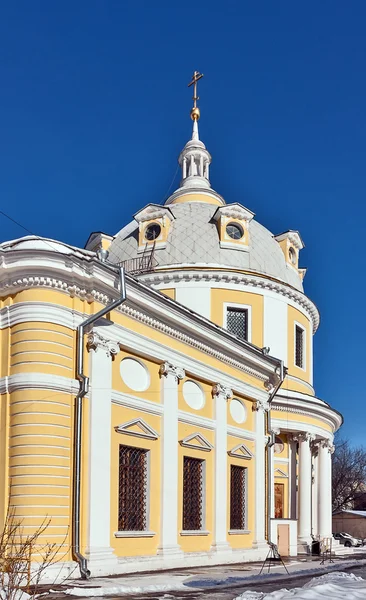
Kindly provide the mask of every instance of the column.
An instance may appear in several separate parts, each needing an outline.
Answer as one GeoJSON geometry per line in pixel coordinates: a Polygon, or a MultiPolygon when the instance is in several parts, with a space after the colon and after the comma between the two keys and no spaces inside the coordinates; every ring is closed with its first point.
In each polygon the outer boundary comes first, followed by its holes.
{"type": "Polygon", "coordinates": [[[161,449],[162,463],[161,472],[162,476],[161,487],[161,536],[158,554],[166,556],[181,555],[180,547],[177,542],[178,528],[178,384],[185,376],[184,369],[165,362],[160,366],[161,386],[161,391],[164,408],[162,419],[162,445],[161,449]]]}
{"type": "Polygon", "coordinates": [[[112,359],[119,353],[119,347],[117,343],[109,341],[95,330],[88,336],[87,347],[90,353],[89,361],[90,379],[89,450],[89,474],[88,478],[89,498],[84,501],[89,510],[88,519],[88,533],[87,546],[85,554],[89,562],[89,567],[93,574],[98,574],[98,566],[105,571],[106,568],[117,564],[117,559],[110,545],[111,523],[110,507],[111,467],[111,414],[112,392],[112,359]]]}
{"type": "Polygon", "coordinates": [[[312,533],[315,537],[319,534],[318,527],[318,505],[319,483],[319,475],[318,452],[318,446],[313,444],[312,453],[312,533]]]}
{"type": "Polygon", "coordinates": [[[314,440],[315,436],[308,433],[301,433],[297,436],[299,443],[299,508],[298,531],[298,535],[299,541],[309,545],[311,544],[311,501],[312,497],[311,470],[311,451],[310,442],[314,440]]]}
{"type": "Polygon", "coordinates": [[[252,407],[256,411],[255,420],[256,433],[255,450],[255,532],[253,544],[254,549],[267,547],[265,534],[266,514],[266,480],[265,457],[266,446],[268,439],[265,433],[265,414],[269,409],[269,404],[265,401],[259,400],[252,407]]]}
{"type": "Polygon", "coordinates": [[[187,159],[186,156],[183,160],[182,167],[182,177],[184,180],[187,176],[187,159]]]}
{"type": "Polygon", "coordinates": [[[319,458],[318,456],[319,468],[318,515],[318,526],[320,538],[328,537],[332,537],[332,484],[331,479],[332,475],[331,462],[331,455],[334,451],[334,447],[329,439],[323,439],[319,445],[319,458]]]}
{"type": "Polygon", "coordinates": [[[215,384],[212,389],[212,395],[214,400],[215,406],[216,438],[215,436],[215,486],[214,531],[214,541],[211,549],[217,552],[231,550],[227,540],[227,521],[228,517],[227,498],[227,417],[227,400],[232,397],[232,390],[220,384],[215,384]]]}
{"type": "MultiPolygon", "coordinates": [[[[274,445],[272,445],[270,449],[269,458],[270,456],[270,462],[271,484],[271,498],[270,517],[275,519],[275,486],[274,463],[274,445]]],[[[274,435],[277,436],[279,435],[281,430],[277,428],[272,427],[271,429],[274,435]]],[[[270,539],[271,542],[277,543],[277,540],[270,539]]],[[[284,511],[284,505],[283,508],[284,511]]]]}
{"type": "Polygon", "coordinates": [[[288,434],[289,452],[289,518],[294,520],[297,519],[297,442],[293,438],[292,434],[288,434]]]}

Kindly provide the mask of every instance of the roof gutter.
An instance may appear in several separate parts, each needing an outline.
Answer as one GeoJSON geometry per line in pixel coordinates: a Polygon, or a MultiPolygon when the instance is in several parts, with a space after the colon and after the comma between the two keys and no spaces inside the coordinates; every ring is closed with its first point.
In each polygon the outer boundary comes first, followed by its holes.
{"type": "Polygon", "coordinates": [[[80,388],[75,401],[74,426],[74,451],[73,474],[73,498],[72,521],[72,548],[73,556],[79,564],[80,574],[82,579],[88,579],[91,574],[87,565],[87,559],[81,554],[80,545],[80,517],[81,509],[80,505],[81,489],[82,420],[83,398],[88,393],[89,387],[89,377],[85,376],[84,371],[84,336],[86,328],[122,304],[126,299],[126,290],[124,269],[110,265],[105,262],[109,253],[101,250],[98,257],[109,270],[119,273],[119,295],[117,299],[106,306],[98,312],[90,316],[79,325],[77,329],[77,377],[80,384],[80,388]]]}
{"type": "Polygon", "coordinates": [[[271,419],[271,404],[274,398],[285,379],[288,370],[284,366],[284,362],[280,360],[280,374],[279,372],[280,380],[272,391],[268,400],[269,409],[267,412],[267,431],[269,435],[266,447],[267,461],[267,535],[268,543],[271,543],[271,530],[272,508],[272,496],[273,492],[272,487],[272,472],[271,449],[275,443],[275,434],[272,430],[271,419]]]}

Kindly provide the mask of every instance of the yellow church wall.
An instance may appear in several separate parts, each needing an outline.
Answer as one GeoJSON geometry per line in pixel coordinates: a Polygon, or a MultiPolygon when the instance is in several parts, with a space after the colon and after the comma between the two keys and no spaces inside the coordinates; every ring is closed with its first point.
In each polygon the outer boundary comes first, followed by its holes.
{"type": "Polygon", "coordinates": [[[310,352],[311,348],[310,337],[312,334],[311,326],[310,322],[304,314],[290,305],[288,305],[288,373],[296,377],[305,381],[310,382],[310,368],[311,354],[310,352]],[[295,365],[295,321],[305,328],[305,342],[306,346],[305,351],[305,369],[301,368],[295,365]]]}
{"type": "MultiPolygon", "coordinates": [[[[228,542],[233,549],[240,548],[247,548],[251,547],[254,539],[255,527],[255,456],[249,460],[233,457],[228,454],[227,461],[227,515],[227,520],[228,542]],[[247,529],[248,533],[242,534],[230,534],[230,491],[231,465],[234,465],[247,468],[247,477],[246,481],[247,487],[247,494],[246,498],[247,504],[247,529]]],[[[230,451],[239,444],[244,444],[254,456],[255,450],[255,445],[253,441],[240,438],[230,435],[227,439],[227,450],[230,451]]]]}
{"type": "Polygon", "coordinates": [[[9,398],[8,394],[2,394],[0,397],[0,532],[4,524],[7,507],[9,483],[8,478],[8,451],[9,429],[9,398]]]}
{"type": "Polygon", "coordinates": [[[162,294],[170,298],[171,299],[175,300],[175,288],[165,288],[167,289],[163,289],[159,290],[162,294]]]}
{"type": "Polygon", "coordinates": [[[41,390],[23,390],[10,393],[9,477],[11,484],[10,502],[16,512],[16,516],[20,518],[27,534],[33,533],[42,523],[45,517],[49,525],[39,541],[57,544],[60,554],[68,556],[67,550],[70,546],[71,488],[72,416],[73,396],[64,393],[41,390]]]}
{"type": "Polygon", "coordinates": [[[309,395],[314,396],[315,394],[314,390],[310,389],[305,383],[301,383],[301,381],[297,380],[293,380],[286,377],[284,382],[281,387],[283,389],[292,390],[290,391],[295,391],[309,395]]]}
{"type": "Polygon", "coordinates": [[[263,296],[256,294],[242,291],[213,288],[211,291],[211,320],[219,326],[224,327],[224,305],[229,303],[247,305],[251,306],[251,330],[252,334],[251,339],[252,343],[260,347],[264,346],[263,345],[263,296]]]}
{"type": "Polygon", "coordinates": [[[330,432],[334,432],[330,424],[320,419],[314,418],[306,415],[288,412],[284,410],[280,411],[276,410],[272,410],[271,413],[272,418],[281,420],[285,422],[297,421],[297,422],[301,421],[304,425],[308,424],[317,426],[326,430],[330,432]]]}
{"type": "Polygon", "coordinates": [[[187,353],[193,359],[210,366],[221,371],[224,369],[227,376],[231,376],[241,379],[250,385],[264,389],[263,382],[254,377],[203,352],[178,340],[156,330],[119,312],[114,311],[112,317],[114,322],[133,331],[138,334],[180,352],[183,360],[187,353]]]}
{"type": "MultiPolygon", "coordinates": [[[[178,542],[184,552],[193,552],[208,551],[212,545],[213,539],[213,506],[214,482],[213,478],[214,470],[214,455],[215,449],[208,452],[185,447],[179,445],[178,472],[178,542]],[[207,535],[188,535],[182,534],[183,514],[183,461],[185,455],[205,461],[204,480],[205,490],[204,497],[205,501],[204,512],[204,530],[211,532],[207,535]]],[[[179,423],[178,426],[178,441],[194,433],[200,433],[214,446],[214,432],[195,426],[179,423]]]]}
{"type": "Polygon", "coordinates": [[[122,349],[118,355],[114,359],[112,363],[112,387],[114,390],[140,398],[156,402],[160,402],[160,390],[161,386],[159,372],[160,365],[162,361],[156,362],[145,358],[141,358],[138,354],[122,349]],[[140,392],[133,390],[126,385],[123,380],[120,371],[122,361],[126,358],[130,358],[135,359],[145,366],[149,373],[150,379],[149,387],[145,390],[140,392]]]}
{"type": "Polygon", "coordinates": [[[240,395],[235,395],[233,398],[227,401],[227,422],[229,426],[239,427],[247,430],[254,431],[254,424],[253,403],[240,395]],[[230,402],[235,399],[239,400],[244,406],[246,410],[246,420],[242,424],[238,424],[232,417],[230,411],[230,402]]]}
{"type": "Polygon", "coordinates": [[[144,413],[142,416],[140,411],[124,407],[116,404],[112,404],[111,476],[111,544],[117,556],[127,556],[150,555],[156,554],[160,538],[160,504],[161,472],[160,468],[161,460],[161,450],[160,437],[156,440],[145,439],[140,437],[118,433],[113,428],[117,426],[136,418],[141,418],[156,431],[160,433],[161,423],[160,417],[144,413]],[[118,500],[119,478],[119,445],[124,445],[149,450],[149,490],[148,507],[149,518],[148,529],[156,533],[153,537],[116,537],[115,534],[118,530],[118,500]]]}
{"type": "Polygon", "coordinates": [[[217,205],[221,206],[222,204],[216,197],[206,194],[192,193],[188,193],[178,197],[170,204],[176,204],[188,202],[200,202],[217,205]]]}
{"type": "Polygon", "coordinates": [[[178,408],[183,411],[200,416],[207,418],[214,418],[214,411],[213,407],[214,405],[212,395],[212,385],[204,382],[194,377],[187,376],[179,383],[178,390],[178,408]],[[204,406],[200,409],[195,409],[190,407],[184,399],[183,386],[185,381],[192,381],[199,385],[204,395],[205,401],[204,406]]]}

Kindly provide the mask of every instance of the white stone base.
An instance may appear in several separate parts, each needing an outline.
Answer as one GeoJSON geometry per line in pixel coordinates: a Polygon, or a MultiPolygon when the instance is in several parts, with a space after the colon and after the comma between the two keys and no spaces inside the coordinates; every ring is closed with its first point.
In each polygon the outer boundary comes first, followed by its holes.
{"type": "MultiPolygon", "coordinates": [[[[118,575],[150,571],[169,570],[167,569],[234,564],[249,562],[262,561],[267,557],[269,547],[266,545],[260,549],[247,548],[243,549],[232,549],[228,551],[193,552],[168,555],[157,554],[152,556],[120,557],[111,556],[109,562],[104,555],[104,560],[99,561],[95,560],[95,555],[90,562],[88,560],[88,567],[91,572],[91,578],[99,576],[118,575]]],[[[54,583],[56,578],[54,573],[62,571],[65,575],[69,575],[70,580],[80,578],[79,566],[75,563],[56,564],[45,576],[44,581],[54,583]]],[[[60,581],[59,577],[56,581],[60,581]]]]}
{"type": "Polygon", "coordinates": [[[88,548],[85,552],[85,558],[87,559],[88,567],[89,571],[95,576],[104,575],[106,570],[108,571],[112,570],[117,567],[118,563],[118,557],[114,554],[114,550],[110,546],[105,548],[88,548]]]}

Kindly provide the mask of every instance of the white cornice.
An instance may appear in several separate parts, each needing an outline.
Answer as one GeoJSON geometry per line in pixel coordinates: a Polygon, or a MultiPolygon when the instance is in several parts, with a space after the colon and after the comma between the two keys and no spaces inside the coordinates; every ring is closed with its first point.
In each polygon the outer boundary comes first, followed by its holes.
{"type": "Polygon", "coordinates": [[[79,391],[79,384],[76,379],[72,379],[62,376],[43,373],[20,373],[0,378],[0,394],[33,389],[44,389],[62,393],[75,394],[79,391]]]}
{"type": "MultiPolygon", "coordinates": [[[[211,367],[204,362],[192,358],[186,353],[173,350],[167,341],[166,345],[148,338],[134,331],[113,323],[99,329],[109,340],[119,344],[128,350],[137,352],[140,356],[161,361],[167,360],[173,364],[184,367],[187,372],[210,383],[218,381],[224,385],[231,388],[238,394],[243,395],[254,400],[268,400],[268,391],[260,389],[246,383],[242,379],[228,376],[218,369],[211,367]]],[[[87,315],[60,305],[38,302],[24,302],[0,309],[0,329],[24,322],[46,322],[66,326],[74,331],[87,315]]],[[[225,353],[219,353],[217,357],[213,348],[212,351],[213,355],[226,364],[225,353]]],[[[237,368],[244,372],[243,366],[238,362],[237,368]]],[[[227,364],[232,364],[231,358],[227,356],[227,364]]],[[[208,346],[207,353],[211,352],[208,346]]],[[[260,373],[262,382],[264,378],[260,373]]]]}
{"type": "Polygon", "coordinates": [[[279,393],[275,396],[271,405],[271,410],[278,410],[284,413],[288,412],[316,418],[331,426],[334,432],[337,431],[342,424],[342,416],[336,411],[331,408],[323,401],[315,397],[306,395],[299,392],[293,392],[289,390],[284,390],[280,389],[279,393]]]}
{"type": "MultiPolygon", "coordinates": [[[[273,374],[280,363],[277,359],[263,355],[259,349],[248,343],[238,341],[235,337],[209,321],[132,278],[126,276],[127,301],[118,309],[134,319],[218,359],[255,377],[264,382],[273,374]]],[[[31,287],[57,289],[71,296],[76,296],[91,301],[96,300],[104,305],[116,297],[119,276],[89,254],[64,254],[41,249],[33,249],[9,250],[0,253],[0,297],[31,287]]],[[[43,304],[43,310],[48,310],[47,304],[43,304]]],[[[4,311],[2,321],[7,317],[4,311]]]]}
{"type": "Polygon", "coordinates": [[[286,284],[257,274],[242,273],[232,270],[232,267],[220,265],[202,265],[201,268],[192,268],[192,265],[171,265],[168,267],[157,268],[154,272],[140,276],[139,280],[144,282],[148,285],[158,287],[162,284],[169,284],[193,281],[203,281],[211,284],[223,282],[236,285],[252,287],[258,290],[270,290],[291,300],[305,311],[311,320],[313,325],[314,334],[319,325],[319,312],[316,306],[305,294],[286,284]]]}

